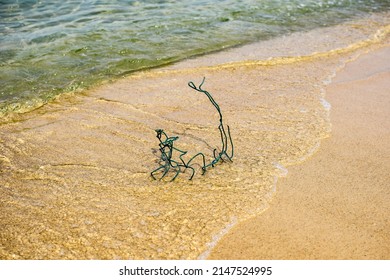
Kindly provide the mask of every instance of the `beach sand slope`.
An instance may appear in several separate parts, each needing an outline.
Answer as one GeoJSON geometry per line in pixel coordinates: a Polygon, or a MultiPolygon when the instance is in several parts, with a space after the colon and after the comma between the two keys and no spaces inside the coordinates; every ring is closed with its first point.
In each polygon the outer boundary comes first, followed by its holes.
{"type": "Polygon", "coordinates": [[[369,53],[350,63],[338,73],[326,90],[327,99],[331,104],[332,136],[322,142],[320,149],[311,159],[301,164],[290,167],[288,176],[279,181],[276,195],[267,211],[236,226],[219,242],[209,257],[211,259],[390,259],[390,117],[390,46],[369,53]]]}

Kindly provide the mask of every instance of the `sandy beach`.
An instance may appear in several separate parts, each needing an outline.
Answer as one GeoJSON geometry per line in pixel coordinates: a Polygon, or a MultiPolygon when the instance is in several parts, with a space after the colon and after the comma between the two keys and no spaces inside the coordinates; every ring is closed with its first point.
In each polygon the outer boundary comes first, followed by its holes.
{"type": "Polygon", "coordinates": [[[209,259],[390,259],[390,174],[390,47],[386,47],[368,53],[349,63],[341,70],[326,88],[326,98],[332,106],[331,112],[332,132],[330,138],[323,140],[317,153],[304,163],[289,168],[288,176],[279,180],[276,194],[267,211],[236,226],[219,242],[210,255],[209,259]]]}
{"type": "Polygon", "coordinates": [[[389,116],[389,16],[376,14],[356,21],[275,38],[270,40],[186,60],[167,67],[142,71],[98,85],[82,92],[64,94],[47,104],[27,113],[10,115],[0,124],[0,259],[320,259],[388,259],[390,254],[389,227],[389,116]],[[194,160],[190,168],[181,169],[174,166],[165,174],[160,166],[164,163],[155,130],[162,129],[170,136],[175,136],[175,147],[188,153],[173,153],[173,159],[191,162],[190,158],[202,151],[208,163],[212,162],[217,152],[227,147],[221,141],[218,112],[205,95],[188,86],[190,80],[198,87],[205,76],[203,88],[211,93],[223,113],[224,125],[229,125],[233,141],[229,143],[227,151],[229,155],[234,151],[233,163],[226,158],[214,167],[210,165],[202,176],[201,161],[194,160]],[[154,169],[157,180],[150,177],[154,169]]]}

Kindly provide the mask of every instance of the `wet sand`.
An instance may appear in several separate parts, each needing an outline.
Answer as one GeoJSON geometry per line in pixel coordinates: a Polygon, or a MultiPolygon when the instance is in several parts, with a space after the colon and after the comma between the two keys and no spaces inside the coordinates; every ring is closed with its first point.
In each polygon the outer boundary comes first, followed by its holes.
{"type": "Polygon", "coordinates": [[[268,210],[256,217],[246,220],[235,227],[219,242],[210,255],[209,259],[390,259],[390,125],[390,47],[385,47],[378,50],[370,52],[347,64],[344,69],[340,70],[326,89],[326,98],[332,106],[331,113],[332,130],[331,137],[322,141],[319,151],[313,157],[302,164],[290,167],[288,176],[279,180],[275,196],[268,210]]]}

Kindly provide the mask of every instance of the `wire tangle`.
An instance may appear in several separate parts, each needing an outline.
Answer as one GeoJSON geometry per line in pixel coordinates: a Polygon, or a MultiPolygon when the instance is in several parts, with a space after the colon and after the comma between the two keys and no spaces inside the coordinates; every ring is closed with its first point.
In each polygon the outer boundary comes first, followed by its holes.
{"type": "Polygon", "coordinates": [[[210,166],[213,167],[220,161],[225,161],[225,159],[231,162],[234,154],[234,149],[233,140],[232,140],[229,126],[224,127],[222,113],[218,104],[208,91],[201,89],[205,81],[204,77],[200,85],[197,88],[194,83],[190,81],[187,85],[191,88],[206,95],[213,106],[217,109],[219,116],[219,124],[218,128],[221,140],[221,148],[219,153],[217,147],[213,151],[213,159],[208,163],[206,163],[206,158],[204,154],[200,152],[193,156],[186,163],[183,157],[187,152],[174,147],[174,142],[178,140],[178,136],[169,137],[162,129],[156,129],[156,136],[159,140],[159,150],[161,154],[159,162],[160,166],[151,172],[152,179],[157,179],[155,175],[157,173],[162,173],[159,179],[163,179],[171,169],[175,173],[171,181],[174,181],[180,173],[184,173],[189,168],[191,172],[189,179],[191,181],[195,174],[195,170],[192,166],[197,158],[201,158],[201,163],[202,175],[204,175],[206,171],[210,166]],[[178,160],[173,160],[173,153],[179,153],[178,160]]]}

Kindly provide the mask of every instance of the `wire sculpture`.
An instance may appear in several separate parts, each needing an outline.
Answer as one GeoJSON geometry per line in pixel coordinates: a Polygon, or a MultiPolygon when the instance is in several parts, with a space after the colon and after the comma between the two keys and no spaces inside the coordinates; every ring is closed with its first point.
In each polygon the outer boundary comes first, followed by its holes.
{"type": "Polygon", "coordinates": [[[210,163],[206,164],[206,158],[204,154],[200,152],[195,155],[186,162],[182,157],[187,154],[187,151],[183,151],[175,147],[174,146],[174,142],[180,138],[177,136],[170,137],[161,129],[155,130],[157,134],[156,136],[159,140],[159,149],[161,153],[161,157],[159,162],[160,166],[151,172],[152,179],[156,179],[157,178],[153,175],[163,169],[160,180],[164,178],[172,168],[174,170],[175,174],[171,181],[174,181],[179,174],[184,172],[189,168],[192,172],[189,181],[194,177],[195,171],[191,164],[196,158],[200,157],[202,161],[201,170],[202,168],[202,175],[204,175],[208,167],[213,167],[220,161],[224,161],[224,158],[231,162],[234,154],[234,147],[230,132],[230,128],[227,124],[227,130],[224,125],[222,113],[218,104],[213,98],[209,92],[201,88],[205,81],[205,77],[197,88],[194,83],[189,81],[188,86],[197,91],[205,94],[214,107],[216,108],[219,114],[219,123],[218,129],[220,133],[221,143],[222,147],[219,153],[216,147],[213,151],[214,158],[210,163]],[[180,162],[173,159],[172,158],[174,151],[179,152],[179,156],[180,162]],[[230,154],[227,153],[230,148],[230,154]],[[162,138],[164,136],[164,141],[162,138]],[[231,147],[229,148],[229,143],[231,147]]]}
{"type": "Polygon", "coordinates": [[[226,158],[231,162],[234,154],[234,148],[232,139],[231,137],[230,128],[227,124],[227,135],[223,122],[223,118],[222,113],[219,106],[208,91],[204,90],[201,88],[205,81],[205,78],[203,78],[202,82],[197,89],[193,82],[189,82],[188,85],[196,91],[204,93],[209,99],[212,104],[217,110],[219,114],[219,121],[220,123],[218,127],[220,134],[222,144],[222,148],[220,152],[216,156],[217,149],[214,149],[213,153],[214,155],[214,160],[210,163],[207,165],[203,167],[206,168],[209,166],[213,166],[212,167],[221,160],[223,160],[222,156],[226,156],[226,158]],[[229,156],[227,152],[229,142],[231,146],[231,153],[229,156]]]}
{"type": "Polygon", "coordinates": [[[174,142],[180,138],[176,136],[172,137],[168,137],[168,135],[161,129],[156,129],[157,136],[156,136],[159,140],[159,149],[161,153],[160,163],[159,161],[160,166],[156,169],[151,172],[152,179],[156,179],[154,175],[158,171],[163,169],[163,173],[160,179],[164,178],[168,172],[171,168],[177,172],[171,180],[172,181],[176,179],[180,172],[184,172],[188,168],[192,169],[192,173],[190,181],[194,175],[195,171],[192,167],[185,163],[182,157],[187,153],[187,151],[183,151],[175,147],[174,146],[174,142]],[[179,158],[181,162],[176,161],[172,159],[172,156],[174,151],[180,152],[179,158]],[[162,136],[164,136],[166,140],[162,140],[162,136]],[[182,171],[181,167],[186,168],[182,171]]]}

